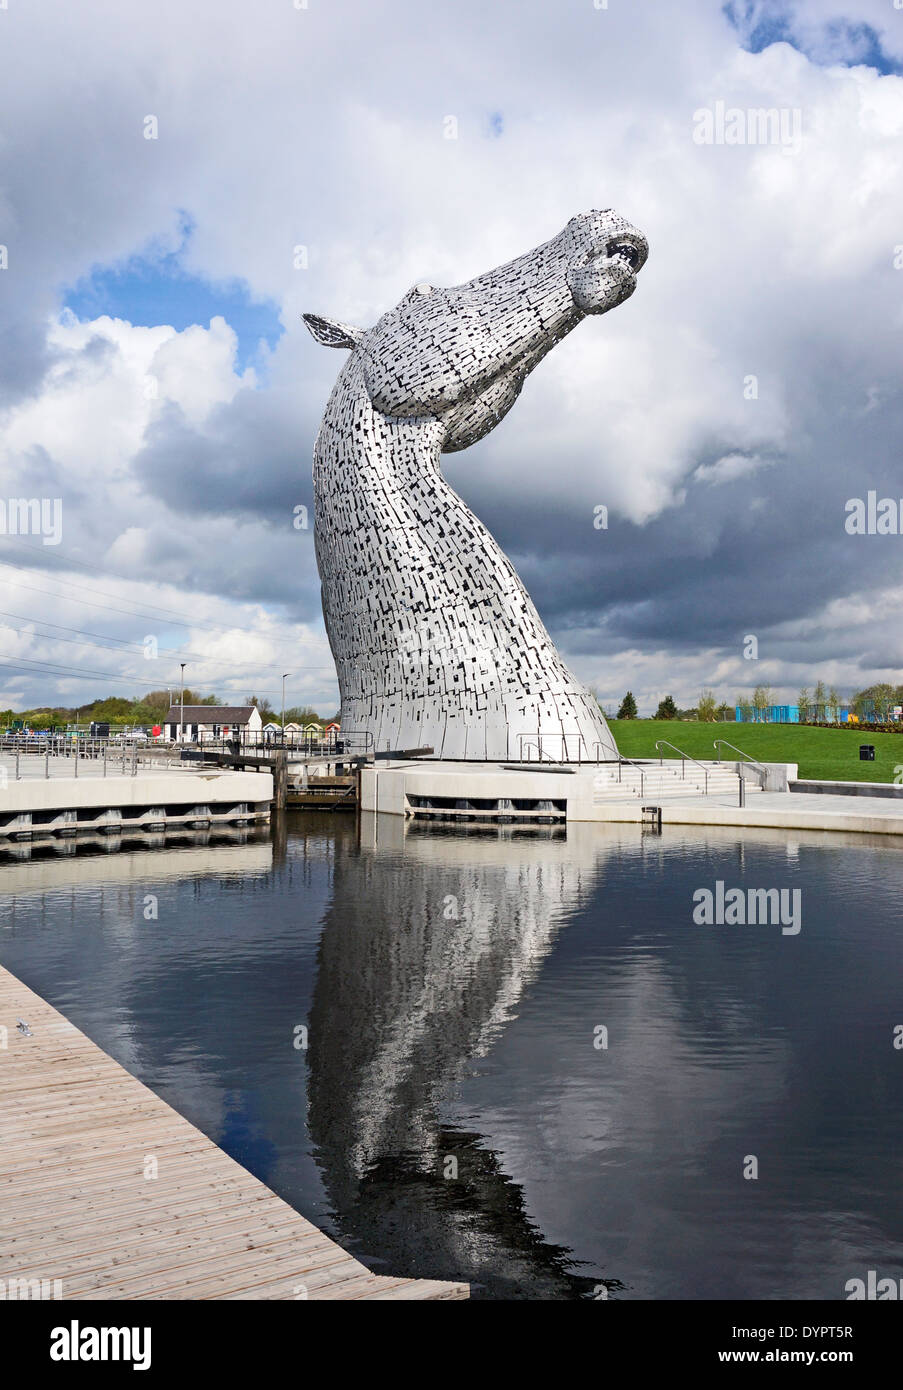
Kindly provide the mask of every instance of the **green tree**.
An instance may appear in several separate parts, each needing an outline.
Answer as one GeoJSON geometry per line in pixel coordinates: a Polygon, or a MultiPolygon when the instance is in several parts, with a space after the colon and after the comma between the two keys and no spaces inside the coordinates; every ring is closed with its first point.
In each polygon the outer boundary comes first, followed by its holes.
{"type": "MultiPolygon", "coordinates": [[[[149,716],[142,722],[148,722],[148,717],[152,723],[162,723],[171,705],[173,692],[168,689],[152,691],[141,697],[140,704],[149,711],[149,716]]],[[[178,688],[175,692],[175,702],[178,703],[179,695],[178,688]]]]}
{"type": "Polygon", "coordinates": [[[836,689],[832,686],[829,692],[828,699],[828,705],[831,723],[839,721],[841,700],[839,694],[836,689]]]}
{"type": "Polygon", "coordinates": [[[808,721],[810,710],[810,693],[808,688],[804,687],[800,689],[797,697],[798,701],[799,719],[802,724],[808,721]]]}
{"type": "Polygon", "coordinates": [[[618,719],[637,719],[637,709],[635,699],[631,691],[627,691],[622,701],[617,716],[618,719]]]}
{"type": "Polygon", "coordinates": [[[130,708],[128,718],[129,723],[135,725],[154,725],[157,721],[154,709],[151,706],[137,700],[130,708]]]}
{"type": "Polygon", "coordinates": [[[697,707],[697,719],[702,722],[715,722],[718,712],[718,708],[714,692],[708,689],[703,689],[700,696],[697,707]]]}
{"type": "Polygon", "coordinates": [[[816,722],[822,722],[826,719],[828,697],[826,687],[820,678],[816,685],[813,697],[813,701],[815,708],[814,717],[816,722]]]}
{"type": "MultiPolygon", "coordinates": [[[[215,695],[202,697],[201,693],[186,686],[184,693],[184,706],[216,705],[218,701],[215,695]]],[[[166,709],[162,712],[166,713],[170,707],[178,707],[182,696],[181,688],[177,684],[171,692],[155,692],[165,696],[166,709]]],[[[151,703],[151,697],[145,697],[147,702],[151,703]]]]}
{"type": "Polygon", "coordinates": [[[740,712],[740,719],[745,722],[749,722],[753,716],[753,706],[752,702],[748,696],[741,693],[736,696],[736,707],[740,712]]]}
{"type": "Polygon", "coordinates": [[[885,683],[878,683],[854,694],[851,703],[853,710],[862,721],[886,722],[891,719],[893,706],[901,702],[899,698],[899,689],[885,683]]]}
{"type": "Polygon", "coordinates": [[[656,720],[672,720],[678,717],[678,709],[672,696],[669,693],[665,698],[660,701],[655,716],[656,720]]]}
{"type": "Polygon", "coordinates": [[[872,687],[872,696],[875,706],[876,717],[879,722],[885,722],[889,720],[892,707],[895,702],[895,694],[894,687],[886,683],[880,683],[872,687]]]}
{"type": "Polygon", "coordinates": [[[734,707],[729,706],[725,701],[718,706],[717,713],[717,719],[722,722],[730,722],[735,720],[735,711],[734,707]]]}
{"type": "Polygon", "coordinates": [[[252,695],[247,698],[245,703],[256,707],[259,711],[261,717],[262,725],[274,721],[274,710],[267,699],[260,700],[257,696],[252,695]]]}
{"type": "Polygon", "coordinates": [[[297,706],[286,710],[286,724],[293,722],[303,726],[312,722],[324,723],[324,721],[313,708],[306,706],[297,706]]]}
{"type": "Polygon", "coordinates": [[[752,704],[756,720],[760,722],[766,722],[768,708],[773,702],[772,690],[766,685],[762,684],[756,687],[753,693],[752,704]]]}

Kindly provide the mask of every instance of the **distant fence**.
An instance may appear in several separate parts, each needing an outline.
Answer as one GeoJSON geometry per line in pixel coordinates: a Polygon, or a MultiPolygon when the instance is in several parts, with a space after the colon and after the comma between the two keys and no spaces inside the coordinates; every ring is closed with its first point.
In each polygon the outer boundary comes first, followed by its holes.
{"type": "Polygon", "coordinates": [[[166,738],[134,733],[113,732],[107,737],[101,738],[74,730],[46,732],[0,730],[0,752],[44,753],[48,748],[52,755],[70,756],[76,747],[82,756],[101,756],[103,748],[119,750],[123,745],[143,749],[158,749],[190,747],[213,752],[228,753],[237,749],[241,754],[284,750],[302,755],[332,755],[336,753],[358,756],[374,752],[374,738],[370,732],[331,735],[327,738],[304,733],[264,734],[257,732],[241,731],[232,736],[186,738],[172,742],[166,738]]]}
{"type": "Polygon", "coordinates": [[[281,751],[301,757],[364,757],[374,752],[374,739],[372,733],[365,731],[326,738],[294,734],[264,736],[243,734],[232,738],[185,740],[172,746],[176,748],[189,748],[208,753],[251,755],[257,753],[264,755],[281,751]]]}

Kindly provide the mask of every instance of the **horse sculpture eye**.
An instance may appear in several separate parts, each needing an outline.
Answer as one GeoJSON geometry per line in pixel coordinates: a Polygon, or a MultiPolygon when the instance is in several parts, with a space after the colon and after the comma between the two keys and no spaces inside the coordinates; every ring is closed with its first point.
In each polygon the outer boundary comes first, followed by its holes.
{"type": "Polygon", "coordinates": [[[430,295],[433,291],[433,287],[426,283],[418,283],[414,288],[415,292],[420,295],[430,295]]]}

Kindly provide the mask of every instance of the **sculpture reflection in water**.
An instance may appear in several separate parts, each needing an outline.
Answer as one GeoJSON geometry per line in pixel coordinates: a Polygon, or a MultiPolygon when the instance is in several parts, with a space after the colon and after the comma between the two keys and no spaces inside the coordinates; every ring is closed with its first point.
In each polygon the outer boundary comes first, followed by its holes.
{"type": "Polygon", "coordinates": [[[554,827],[489,827],[476,833],[447,835],[392,818],[379,820],[377,853],[375,817],[362,816],[360,851],[336,859],[333,897],[324,919],[310,1027],[309,1126],[339,1231],[375,1269],[469,1280],[475,1296],[488,1287],[494,1296],[531,1298],[602,1297],[619,1282],[584,1276],[569,1250],[546,1242],[526,1211],[522,1192],[478,1134],[443,1120],[443,1100],[488,1051],[538,974],[593,862],[579,863],[562,830],[554,827]]]}

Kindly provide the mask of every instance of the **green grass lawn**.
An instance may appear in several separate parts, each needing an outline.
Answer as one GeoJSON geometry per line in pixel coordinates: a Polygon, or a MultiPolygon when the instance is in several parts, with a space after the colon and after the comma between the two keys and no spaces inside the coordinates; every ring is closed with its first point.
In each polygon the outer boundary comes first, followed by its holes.
{"type": "MultiPolygon", "coordinates": [[[[753,758],[766,762],[797,762],[801,778],[853,781],[894,782],[896,766],[903,768],[903,734],[859,732],[786,724],[709,723],[639,719],[635,720],[610,720],[610,727],[620,750],[627,758],[657,758],[656,739],[666,739],[691,756],[703,760],[715,759],[714,739],[723,738],[753,758]],[[859,762],[859,746],[864,743],[875,745],[876,762],[859,762]]],[[[665,758],[677,756],[671,750],[663,749],[665,758]]],[[[726,761],[731,755],[729,749],[721,754],[726,761]]]]}

